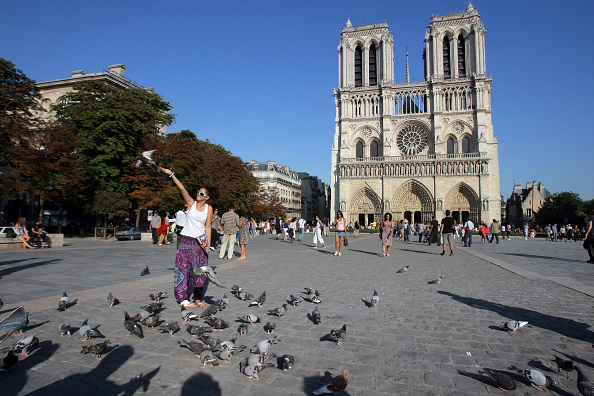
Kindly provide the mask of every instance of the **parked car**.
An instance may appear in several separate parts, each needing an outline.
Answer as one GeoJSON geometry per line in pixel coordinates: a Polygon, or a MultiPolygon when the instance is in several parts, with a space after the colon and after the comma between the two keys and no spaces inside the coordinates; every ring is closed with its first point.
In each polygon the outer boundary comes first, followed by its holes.
{"type": "Polygon", "coordinates": [[[10,226],[3,226],[5,227],[0,227],[0,238],[12,238],[16,237],[16,233],[15,232],[14,227],[10,226]]]}
{"type": "Polygon", "coordinates": [[[118,240],[123,240],[127,239],[132,240],[138,239],[139,241],[141,238],[141,234],[144,232],[139,228],[133,227],[129,229],[121,231],[117,231],[115,235],[118,240]]]}

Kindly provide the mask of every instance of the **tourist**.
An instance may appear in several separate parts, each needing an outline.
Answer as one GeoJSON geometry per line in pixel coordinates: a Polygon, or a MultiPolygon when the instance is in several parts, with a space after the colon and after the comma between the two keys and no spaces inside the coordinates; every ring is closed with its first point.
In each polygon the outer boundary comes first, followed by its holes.
{"type": "Polygon", "coordinates": [[[159,236],[158,245],[162,246],[164,241],[166,244],[170,244],[170,243],[168,239],[168,233],[170,224],[169,221],[169,217],[168,219],[169,214],[167,211],[166,214],[161,222],[161,226],[159,228],[158,226],[157,235],[159,236]]]}
{"type": "Polygon", "coordinates": [[[567,243],[567,239],[571,244],[573,241],[573,234],[574,232],[571,225],[569,223],[566,228],[566,232],[567,236],[566,241],[567,243]]]}
{"type": "Polygon", "coordinates": [[[154,211],[149,224],[149,229],[152,233],[153,244],[157,244],[159,239],[157,234],[158,230],[161,226],[161,218],[159,215],[158,211],[154,211]]]}
{"type": "Polygon", "coordinates": [[[450,256],[453,256],[454,242],[453,236],[455,221],[451,214],[450,210],[446,210],[446,217],[442,219],[441,224],[441,233],[443,236],[443,251],[439,255],[445,255],[446,247],[449,243],[450,249],[450,256]]]}
{"type": "Polygon", "coordinates": [[[316,219],[312,222],[315,228],[314,231],[314,235],[313,240],[314,248],[317,248],[317,243],[319,242],[322,244],[322,248],[326,247],[326,246],[323,239],[321,234],[324,226],[323,222],[320,220],[319,216],[316,216],[316,219]]]}
{"type": "Polygon", "coordinates": [[[464,247],[471,247],[472,243],[472,238],[474,227],[474,225],[472,221],[471,221],[469,217],[464,224],[464,247]]]}
{"type": "Polygon", "coordinates": [[[419,221],[416,226],[416,230],[419,238],[418,241],[420,244],[422,241],[422,239],[425,234],[425,226],[423,222],[421,221],[419,221]]]}
{"type": "Polygon", "coordinates": [[[242,215],[239,220],[239,225],[238,223],[239,231],[240,258],[239,256],[238,260],[242,260],[246,258],[246,246],[249,241],[250,236],[249,221],[246,217],[242,215]]]}
{"type": "Polygon", "coordinates": [[[432,218],[431,224],[430,237],[428,246],[431,246],[432,243],[436,242],[438,246],[440,246],[439,235],[439,224],[437,220],[435,215],[433,215],[432,218]]]}
{"type": "Polygon", "coordinates": [[[554,223],[554,224],[551,228],[552,233],[552,237],[551,241],[557,242],[558,233],[557,224],[558,223],[554,223]]]}
{"type": "Polygon", "coordinates": [[[589,216],[588,215],[587,226],[586,231],[584,237],[584,248],[586,248],[588,252],[589,258],[588,263],[594,263],[594,229],[593,231],[594,225],[594,209],[592,209],[589,216]]]}
{"type": "Polygon", "coordinates": [[[334,254],[336,256],[341,256],[344,238],[346,237],[346,222],[341,211],[337,211],[337,217],[334,222],[335,232],[335,242],[336,250],[334,254]]]}
{"type": "Polygon", "coordinates": [[[392,245],[393,240],[394,224],[392,220],[392,216],[389,212],[384,215],[384,219],[380,227],[381,231],[382,247],[382,256],[389,256],[389,252],[392,245]]]}
{"type": "Polygon", "coordinates": [[[14,227],[17,239],[21,241],[23,244],[23,249],[36,249],[28,243],[30,239],[30,236],[29,236],[25,225],[26,219],[25,217],[20,217],[14,227]]]}
{"type": "Polygon", "coordinates": [[[288,225],[288,231],[291,242],[292,243],[294,243],[297,230],[297,219],[295,216],[294,219],[293,217],[288,225]]]}
{"type": "Polygon", "coordinates": [[[523,227],[523,231],[524,239],[527,240],[528,240],[529,227],[527,223],[526,224],[525,223],[523,227]]]}
{"type": "Polygon", "coordinates": [[[239,217],[237,213],[235,213],[235,209],[234,205],[230,205],[229,209],[221,218],[220,224],[223,229],[223,238],[219,255],[219,259],[223,259],[227,252],[227,259],[230,260],[233,258],[234,248],[237,237],[237,233],[241,225],[239,217]]]}
{"type": "Polygon", "coordinates": [[[500,225],[495,218],[493,221],[490,226],[491,230],[491,237],[489,241],[489,243],[493,243],[492,242],[495,237],[497,245],[499,243],[499,239],[500,225]]]}
{"type": "Polygon", "coordinates": [[[212,227],[211,236],[211,250],[215,250],[220,244],[220,240],[219,231],[221,229],[220,224],[220,219],[221,219],[218,213],[218,209],[214,207],[213,212],[213,217],[211,223],[211,229],[212,227]]]}
{"type": "Polygon", "coordinates": [[[360,227],[360,225],[357,220],[354,225],[354,229],[353,236],[354,238],[359,237],[360,227]]]}
{"type": "Polygon", "coordinates": [[[298,225],[300,234],[299,241],[303,241],[305,231],[305,227],[306,223],[302,216],[298,221],[298,225]]]}
{"type": "Polygon", "coordinates": [[[280,237],[282,228],[282,220],[280,216],[279,215],[275,222],[275,226],[274,226],[277,237],[275,238],[280,241],[280,237]]]}
{"type": "Polygon", "coordinates": [[[484,244],[485,240],[485,229],[486,227],[484,223],[481,223],[480,227],[479,228],[479,234],[481,237],[481,244],[484,244]]]}

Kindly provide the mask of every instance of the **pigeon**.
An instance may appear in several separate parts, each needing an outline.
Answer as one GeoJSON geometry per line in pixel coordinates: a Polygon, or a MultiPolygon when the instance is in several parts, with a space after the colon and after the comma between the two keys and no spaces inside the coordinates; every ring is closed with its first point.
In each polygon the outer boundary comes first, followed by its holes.
{"type": "Polygon", "coordinates": [[[275,328],[276,328],[276,324],[274,322],[270,321],[269,322],[268,321],[264,327],[266,333],[273,333],[275,328]]]}
{"type": "Polygon", "coordinates": [[[293,295],[290,295],[290,301],[293,306],[298,306],[296,305],[302,301],[297,297],[293,295]]]}
{"type": "Polygon", "coordinates": [[[249,379],[253,378],[255,380],[259,380],[258,374],[262,371],[266,369],[268,367],[272,367],[276,366],[272,363],[255,363],[247,366],[243,368],[242,372],[246,375],[247,375],[249,379]]]}
{"type": "Polygon", "coordinates": [[[264,291],[261,295],[249,304],[249,306],[258,305],[256,306],[261,307],[264,302],[265,302],[266,298],[266,291],[264,291]]]}
{"type": "Polygon", "coordinates": [[[304,288],[306,291],[308,295],[308,299],[309,299],[311,303],[317,303],[315,304],[321,303],[320,297],[321,295],[316,289],[310,288],[304,288]]]}
{"type": "Polygon", "coordinates": [[[312,316],[314,324],[320,324],[321,322],[321,315],[318,309],[318,307],[316,307],[312,313],[312,316]]]}
{"type": "Polygon", "coordinates": [[[277,356],[274,353],[270,354],[251,354],[241,362],[240,363],[240,371],[243,371],[243,368],[249,366],[250,364],[261,363],[265,363],[269,360],[276,357],[277,356]]]}
{"type": "Polygon", "coordinates": [[[237,295],[237,297],[241,300],[245,301],[246,300],[254,299],[254,296],[251,294],[247,293],[243,291],[240,291],[237,295]]]}
{"type": "Polygon", "coordinates": [[[226,294],[224,294],[223,297],[215,302],[215,305],[218,309],[220,311],[226,310],[228,306],[228,298],[226,294]]]}
{"type": "Polygon", "coordinates": [[[14,344],[11,349],[15,352],[19,352],[20,351],[22,356],[29,356],[29,352],[36,346],[39,344],[39,339],[32,335],[30,335],[20,340],[14,344]]]}
{"type": "Polygon", "coordinates": [[[146,268],[141,271],[140,276],[144,276],[150,274],[150,269],[149,271],[148,265],[146,268]]]}
{"type": "Polygon", "coordinates": [[[199,271],[195,268],[192,269],[192,272],[193,276],[197,277],[203,275],[201,274],[205,274],[209,281],[219,287],[224,288],[222,284],[218,279],[215,272],[216,266],[206,266],[202,267],[199,267],[199,271]]]}
{"type": "Polygon", "coordinates": [[[126,311],[124,313],[125,315],[125,319],[124,326],[129,332],[128,336],[129,335],[135,335],[139,337],[140,338],[144,338],[142,327],[137,324],[136,320],[132,319],[126,311]]]}
{"type": "Polygon", "coordinates": [[[150,317],[151,317],[152,314],[150,312],[143,310],[142,311],[134,315],[132,318],[137,321],[144,321],[150,317]]]}
{"type": "Polygon", "coordinates": [[[347,388],[348,382],[348,378],[349,370],[344,370],[341,375],[336,376],[331,379],[327,384],[320,388],[312,392],[314,395],[318,395],[327,393],[332,394],[337,394],[343,391],[347,388]]]}
{"type": "Polygon", "coordinates": [[[183,339],[182,340],[182,341],[187,347],[190,350],[198,357],[200,357],[200,354],[205,350],[209,348],[209,347],[199,342],[195,341],[187,341],[183,339]]]}
{"type": "Polygon", "coordinates": [[[232,357],[247,347],[244,345],[240,345],[242,346],[235,347],[231,349],[218,351],[217,356],[226,363],[230,363],[231,356],[232,357]]]}
{"type": "Polygon", "coordinates": [[[313,303],[317,304],[321,303],[321,300],[319,296],[315,295],[311,296],[310,299],[311,303],[313,303]]]}
{"type": "Polygon", "coordinates": [[[403,268],[397,271],[396,273],[404,273],[408,271],[409,267],[409,265],[408,265],[403,268]]]}
{"type": "Polygon", "coordinates": [[[580,393],[585,396],[594,396],[594,383],[587,377],[583,371],[580,366],[575,366],[575,370],[576,370],[578,374],[577,387],[580,393]]]}
{"type": "Polygon", "coordinates": [[[67,307],[70,302],[70,299],[66,292],[67,291],[64,291],[62,296],[59,301],[58,306],[58,311],[65,311],[67,307]]]}
{"type": "Polygon", "coordinates": [[[494,370],[485,367],[481,367],[479,374],[484,373],[488,375],[497,385],[502,391],[507,392],[507,390],[516,390],[517,386],[514,380],[507,374],[494,370]]]}
{"type": "Polygon", "coordinates": [[[442,280],[442,279],[441,275],[440,277],[434,279],[428,282],[430,284],[440,284],[442,280]]]}
{"type": "Polygon", "coordinates": [[[59,328],[60,332],[60,337],[62,337],[65,335],[63,334],[68,334],[68,337],[72,336],[71,335],[70,328],[70,324],[66,322],[61,324],[60,324],[59,328]]]}
{"type": "Polygon", "coordinates": [[[174,334],[180,330],[180,327],[177,321],[176,322],[166,323],[162,325],[160,327],[163,332],[167,332],[172,336],[170,337],[175,337],[174,334]]]}
{"type": "MultiPolygon", "coordinates": [[[[198,315],[189,310],[187,310],[185,306],[181,305],[181,309],[180,310],[183,321],[182,323],[187,323],[192,320],[194,319],[198,319],[199,317],[198,315]]],[[[215,310],[216,312],[216,307],[215,310]]]]}
{"type": "Polygon", "coordinates": [[[239,325],[238,330],[239,333],[241,337],[242,337],[248,333],[248,327],[246,323],[243,323],[239,325]]]}
{"type": "Polygon", "coordinates": [[[329,337],[337,342],[337,345],[342,345],[342,341],[339,341],[342,339],[346,337],[346,324],[343,324],[342,328],[341,328],[337,330],[331,330],[329,337]]]}
{"type": "Polygon", "coordinates": [[[230,327],[230,323],[223,320],[214,316],[210,316],[208,320],[214,331],[223,331],[224,328],[230,327]]]}
{"type": "Polygon", "coordinates": [[[4,369],[5,370],[12,367],[13,366],[18,362],[18,356],[14,354],[13,350],[9,350],[7,354],[4,358],[0,359],[0,369],[4,369]]]}
{"type": "Polygon", "coordinates": [[[260,318],[257,315],[253,314],[250,313],[242,317],[238,317],[239,320],[248,322],[249,323],[253,326],[255,326],[254,322],[255,323],[256,323],[260,322],[260,318]]]}
{"type": "Polygon", "coordinates": [[[167,296],[167,292],[159,291],[161,292],[153,293],[149,294],[149,297],[155,302],[159,302],[163,297],[167,296]]]}
{"type": "Polygon", "coordinates": [[[216,358],[211,350],[207,349],[206,349],[200,354],[200,358],[203,364],[202,368],[205,368],[207,363],[210,364],[210,367],[214,366],[218,366],[219,364],[216,358]]]}
{"type": "Polygon", "coordinates": [[[80,328],[79,329],[79,334],[85,337],[87,337],[81,341],[85,341],[88,340],[92,337],[96,337],[100,334],[95,330],[93,330],[88,324],[88,319],[89,321],[88,317],[82,324],[80,328]]]}
{"type": "Polygon", "coordinates": [[[141,323],[147,326],[147,330],[149,330],[149,327],[152,327],[152,330],[155,331],[155,326],[159,323],[160,319],[160,314],[156,314],[158,315],[151,316],[146,319],[143,321],[141,323]]]}
{"type": "Polygon", "coordinates": [[[106,350],[107,346],[110,342],[109,340],[106,340],[102,342],[88,346],[83,346],[81,350],[81,353],[91,353],[95,354],[96,359],[100,359],[103,352],[106,350]]]}
{"type": "Polygon", "coordinates": [[[287,304],[284,304],[280,307],[276,308],[273,310],[269,310],[269,314],[273,314],[278,316],[280,318],[284,318],[284,315],[288,308],[287,304]]]}
{"type": "Polygon", "coordinates": [[[505,323],[500,326],[500,328],[505,329],[511,334],[513,334],[520,328],[527,325],[529,323],[526,321],[513,321],[513,320],[505,323]]]}
{"type": "Polygon", "coordinates": [[[205,310],[200,314],[200,318],[205,318],[210,316],[214,316],[219,310],[217,306],[214,304],[212,305],[211,305],[205,310]]]}
{"type": "Polygon", "coordinates": [[[162,309],[163,305],[163,302],[153,302],[153,303],[142,306],[140,308],[146,311],[151,314],[156,312],[162,309]]]}
{"type": "Polygon", "coordinates": [[[216,349],[223,350],[228,350],[235,349],[236,347],[235,343],[237,339],[237,337],[235,337],[230,340],[223,341],[218,344],[216,348],[216,349]]]}
{"type": "Polygon", "coordinates": [[[220,342],[219,338],[215,336],[211,336],[206,334],[202,334],[200,337],[201,340],[212,349],[215,349],[220,343],[220,342]]]}
{"type": "Polygon", "coordinates": [[[574,370],[575,369],[575,365],[573,361],[564,359],[555,355],[554,354],[555,358],[554,360],[557,365],[558,371],[560,374],[561,370],[565,371],[567,379],[572,380],[569,376],[569,372],[574,370]]]}
{"type": "Polygon", "coordinates": [[[113,296],[111,292],[109,292],[108,297],[107,295],[106,299],[109,304],[109,308],[111,308],[115,305],[117,305],[120,301],[116,298],[113,296]]]}
{"type": "Polygon", "coordinates": [[[377,292],[377,291],[374,290],[374,293],[371,299],[371,307],[377,307],[379,302],[379,296],[377,292]]]}
{"type": "Polygon", "coordinates": [[[159,168],[162,164],[160,163],[155,162],[152,158],[153,155],[156,150],[157,149],[153,150],[147,151],[142,152],[142,155],[137,157],[138,160],[135,166],[138,168],[141,167],[147,167],[155,171],[162,172],[159,168]]]}
{"type": "Polygon", "coordinates": [[[232,293],[233,293],[237,295],[240,291],[243,291],[243,289],[239,286],[235,284],[231,287],[232,293]]]}
{"type": "Polygon", "coordinates": [[[285,354],[281,358],[281,368],[285,371],[287,371],[293,367],[295,363],[295,358],[294,356],[285,354]]]}
{"type": "Polygon", "coordinates": [[[507,369],[514,370],[523,376],[530,381],[532,386],[541,391],[544,390],[544,387],[548,387],[550,385],[554,385],[557,383],[549,378],[549,377],[544,375],[541,371],[533,369],[531,370],[522,370],[512,365],[507,369]]]}
{"type": "Polygon", "coordinates": [[[256,346],[250,350],[250,353],[264,354],[267,353],[270,347],[280,341],[281,340],[277,340],[277,336],[274,336],[273,338],[261,341],[256,346]]]}
{"type": "Polygon", "coordinates": [[[193,336],[194,337],[196,337],[206,332],[212,332],[212,328],[207,326],[187,324],[186,326],[187,332],[193,336]]]}

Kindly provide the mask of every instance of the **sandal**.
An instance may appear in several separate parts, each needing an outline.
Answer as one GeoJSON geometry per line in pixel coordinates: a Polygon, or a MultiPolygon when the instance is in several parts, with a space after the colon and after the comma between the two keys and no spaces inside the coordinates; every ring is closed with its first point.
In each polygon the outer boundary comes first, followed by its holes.
{"type": "Polygon", "coordinates": [[[205,303],[201,302],[198,299],[196,302],[197,307],[201,307],[199,308],[205,307],[205,303]]]}
{"type": "Polygon", "coordinates": [[[194,308],[198,308],[198,305],[195,304],[188,301],[189,300],[185,300],[181,302],[180,305],[182,305],[187,309],[194,308]]]}

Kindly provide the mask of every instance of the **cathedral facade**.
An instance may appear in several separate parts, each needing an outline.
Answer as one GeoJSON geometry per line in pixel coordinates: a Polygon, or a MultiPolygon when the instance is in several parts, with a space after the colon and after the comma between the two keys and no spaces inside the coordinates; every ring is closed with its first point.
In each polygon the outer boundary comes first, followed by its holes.
{"type": "Polygon", "coordinates": [[[485,30],[478,11],[470,4],[464,12],[432,17],[425,35],[424,62],[425,81],[410,82],[407,63],[406,83],[396,83],[394,79],[393,37],[386,22],[353,27],[349,20],[342,30],[339,48],[339,88],[334,91],[336,109],[335,132],[332,153],[331,185],[332,189],[331,213],[332,219],[340,209],[348,222],[367,224],[380,221],[384,213],[391,212],[395,220],[407,218],[410,222],[429,221],[434,214],[440,220],[448,209],[459,222],[469,218],[476,224],[501,218],[498,147],[491,120],[491,76],[487,75],[485,57],[485,30]]]}

